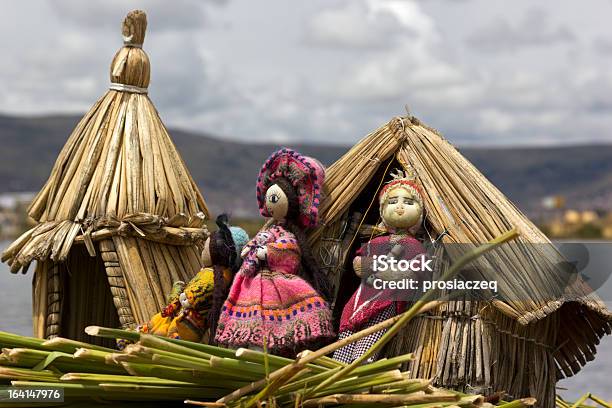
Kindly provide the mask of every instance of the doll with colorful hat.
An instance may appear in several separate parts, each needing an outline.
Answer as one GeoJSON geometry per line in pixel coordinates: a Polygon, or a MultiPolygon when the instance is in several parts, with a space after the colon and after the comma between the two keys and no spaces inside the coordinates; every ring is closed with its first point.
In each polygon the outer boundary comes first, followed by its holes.
{"type": "Polygon", "coordinates": [[[205,241],[202,256],[203,268],[186,285],[182,282],[176,282],[169,297],[167,306],[139,329],[143,332],[197,342],[201,342],[207,332],[212,337],[215,331],[222,304],[227,296],[234,275],[240,266],[240,253],[249,239],[247,233],[241,228],[229,225],[227,216],[225,214],[218,216],[216,222],[218,229],[205,241]]]}
{"type": "MultiPolygon", "coordinates": [[[[374,271],[374,258],[383,255],[399,260],[411,260],[426,253],[425,248],[415,236],[423,221],[423,198],[420,187],[411,175],[399,170],[392,175],[392,180],[383,187],[379,194],[379,209],[382,222],[380,226],[387,234],[372,239],[360,247],[353,261],[353,267],[356,274],[363,279],[358,288],[346,304],[341,315],[339,339],[345,338],[354,333],[393,317],[404,310],[406,302],[398,300],[399,296],[394,291],[373,288],[372,278],[380,277],[384,280],[397,275],[374,271]]],[[[350,364],[362,355],[385,334],[386,328],[337,350],[333,355],[333,359],[350,364]]],[[[377,356],[373,354],[367,362],[374,361],[377,356]]],[[[418,279],[424,276],[414,276],[418,279]]]]}
{"type": "Polygon", "coordinates": [[[272,154],[262,167],[257,184],[257,197],[260,213],[272,219],[242,250],[242,265],[235,278],[228,297],[223,306],[215,338],[219,344],[232,348],[246,347],[263,350],[265,340],[267,350],[274,354],[292,356],[305,349],[314,348],[334,338],[331,313],[327,300],[329,293],[329,284],[326,277],[318,267],[305,238],[304,229],[315,226],[318,221],[318,210],[321,199],[321,190],[324,179],[324,168],[318,161],[289,149],[282,149],[272,154]]]}

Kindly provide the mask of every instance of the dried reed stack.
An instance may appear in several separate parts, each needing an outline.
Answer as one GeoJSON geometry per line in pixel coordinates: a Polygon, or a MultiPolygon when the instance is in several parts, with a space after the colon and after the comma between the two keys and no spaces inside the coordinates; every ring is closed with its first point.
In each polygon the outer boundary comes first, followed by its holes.
{"type": "Polygon", "coordinates": [[[541,406],[552,407],[555,403],[555,381],[577,373],[586,362],[594,358],[595,348],[602,336],[612,331],[612,314],[582,280],[578,279],[568,288],[557,266],[562,259],[546,237],[518,209],[442,136],[413,117],[395,118],[363,139],[326,171],[326,196],[321,209],[322,225],[310,233],[309,239],[321,263],[336,286],[336,311],[341,310],[347,279],[353,274],[350,261],[358,245],[367,238],[358,239],[364,224],[374,224],[378,218],[377,192],[389,171],[397,167],[414,171],[423,188],[429,231],[433,238],[440,236],[443,243],[479,244],[515,226],[521,234],[519,239],[479,262],[475,270],[485,279],[497,279],[500,291],[506,301],[477,302],[463,299],[449,302],[426,314],[416,317],[386,350],[389,355],[413,352],[416,358],[407,365],[413,378],[434,378],[435,385],[488,394],[502,389],[514,397],[535,396],[541,406]],[[348,232],[356,221],[360,227],[356,233],[348,232]]]}
{"type": "Polygon", "coordinates": [[[111,89],[103,95],[77,125],[58,157],[48,180],[29,208],[29,216],[39,223],[20,237],[3,253],[2,260],[10,265],[12,272],[26,271],[31,262],[38,261],[34,279],[34,327],[38,337],[64,336],[81,340],[84,326],[95,324],[128,328],[144,321],[162,307],[174,281],[190,279],[200,268],[198,244],[208,235],[203,221],[209,216],[206,204],[147,94],[150,77],[149,58],[142,48],[147,22],[145,12],[133,10],[124,20],[122,30],[124,45],[114,56],[110,69],[111,89]]]}

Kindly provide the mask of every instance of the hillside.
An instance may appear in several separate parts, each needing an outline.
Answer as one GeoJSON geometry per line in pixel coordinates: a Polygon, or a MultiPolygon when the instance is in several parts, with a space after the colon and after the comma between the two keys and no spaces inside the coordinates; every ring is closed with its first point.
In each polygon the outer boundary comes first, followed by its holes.
{"type": "MultiPolygon", "coordinates": [[[[554,194],[563,194],[569,197],[569,206],[587,208],[592,206],[607,207],[612,201],[612,145],[589,146],[486,149],[460,149],[483,173],[520,207],[529,212],[535,208],[543,196],[554,194]]],[[[214,211],[230,209],[236,214],[254,214],[256,209],[254,194],[254,184],[260,164],[279,145],[265,144],[251,144],[222,140],[207,134],[197,134],[170,128],[171,135],[205,197],[214,211]]],[[[22,191],[38,191],[45,181],[60,150],[80,117],[73,116],[19,117],[0,115],[0,193],[22,191]]],[[[347,147],[307,145],[292,145],[298,150],[318,158],[328,166],[346,151],[347,147]]]]}

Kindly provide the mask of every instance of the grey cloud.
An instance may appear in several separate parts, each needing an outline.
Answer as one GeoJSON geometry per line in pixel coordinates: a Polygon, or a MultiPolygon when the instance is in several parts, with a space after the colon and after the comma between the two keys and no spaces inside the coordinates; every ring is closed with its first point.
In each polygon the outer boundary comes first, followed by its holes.
{"type": "Polygon", "coordinates": [[[468,45],[481,52],[492,53],[515,52],[530,47],[546,46],[567,43],[575,40],[575,35],[568,26],[564,25],[551,26],[549,15],[541,9],[530,9],[525,14],[523,19],[514,24],[503,18],[498,18],[473,32],[467,38],[468,45]]]}
{"type": "Polygon", "coordinates": [[[603,54],[607,56],[612,56],[612,39],[610,38],[599,37],[594,40],[593,45],[594,50],[603,54]]]}
{"type": "Polygon", "coordinates": [[[304,38],[306,44],[339,49],[378,49],[392,47],[402,38],[414,36],[415,32],[409,28],[402,26],[396,17],[389,13],[374,13],[366,2],[354,1],[341,7],[325,9],[312,16],[307,23],[304,38]]]}
{"type": "Polygon", "coordinates": [[[124,16],[133,9],[141,9],[147,12],[149,23],[148,29],[157,31],[195,29],[200,28],[205,21],[205,14],[204,5],[224,5],[228,0],[215,0],[204,2],[193,0],[175,0],[170,3],[166,0],[137,0],[133,1],[117,0],[96,0],[88,1],[85,8],[83,2],[78,0],[55,0],[53,4],[53,8],[58,17],[64,20],[68,19],[77,26],[91,28],[118,27],[124,16]]]}

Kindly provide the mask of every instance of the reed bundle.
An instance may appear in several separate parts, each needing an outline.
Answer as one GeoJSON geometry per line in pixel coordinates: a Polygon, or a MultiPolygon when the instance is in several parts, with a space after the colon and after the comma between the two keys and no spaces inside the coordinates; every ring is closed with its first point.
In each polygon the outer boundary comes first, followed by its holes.
{"type": "Polygon", "coordinates": [[[566,401],[560,396],[556,396],[556,406],[559,408],[593,408],[599,406],[606,408],[612,408],[612,401],[607,401],[601,398],[590,393],[585,393],[587,394],[582,395],[579,399],[574,402],[570,402],[566,401]],[[590,400],[596,404],[595,406],[587,404],[587,400],[590,400]]]}
{"type": "MultiPolygon", "coordinates": [[[[459,298],[417,317],[398,335],[387,351],[391,355],[414,351],[415,359],[405,365],[413,377],[435,378],[435,385],[487,393],[503,388],[512,395],[533,395],[545,406],[554,406],[556,379],[574,375],[588,361],[594,358],[595,348],[601,337],[612,332],[612,314],[581,278],[568,287],[559,266],[562,259],[552,244],[512,203],[442,136],[413,117],[403,117],[394,119],[365,137],[328,169],[324,189],[328,197],[321,204],[322,225],[310,232],[309,239],[315,253],[336,287],[335,307],[340,310],[350,295],[339,288],[350,288],[351,261],[357,246],[364,242],[363,232],[379,221],[377,195],[380,188],[389,178],[389,171],[398,168],[413,172],[423,189],[428,237],[445,244],[477,245],[513,227],[519,230],[520,238],[513,243],[481,259],[473,269],[480,279],[497,281],[502,299],[483,302],[459,298]],[[528,365],[535,366],[534,370],[524,370],[528,365]]],[[[450,260],[457,255],[448,253],[450,260]]],[[[449,252],[453,245],[445,245],[449,252]]]]}
{"type": "Polygon", "coordinates": [[[32,202],[28,213],[38,224],[18,238],[2,253],[2,261],[8,263],[12,272],[26,271],[33,261],[38,261],[34,279],[34,333],[41,337],[63,336],[88,341],[98,341],[83,334],[84,327],[94,324],[129,328],[144,322],[162,307],[174,281],[191,279],[200,269],[198,245],[209,235],[204,222],[210,215],[205,202],[147,94],[150,78],[150,60],[142,48],[147,22],[145,12],[133,11],[128,14],[122,25],[123,44],[113,59],[110,69],[110,88],[78,123],[60,153],[45,185],[32,202]]]}

